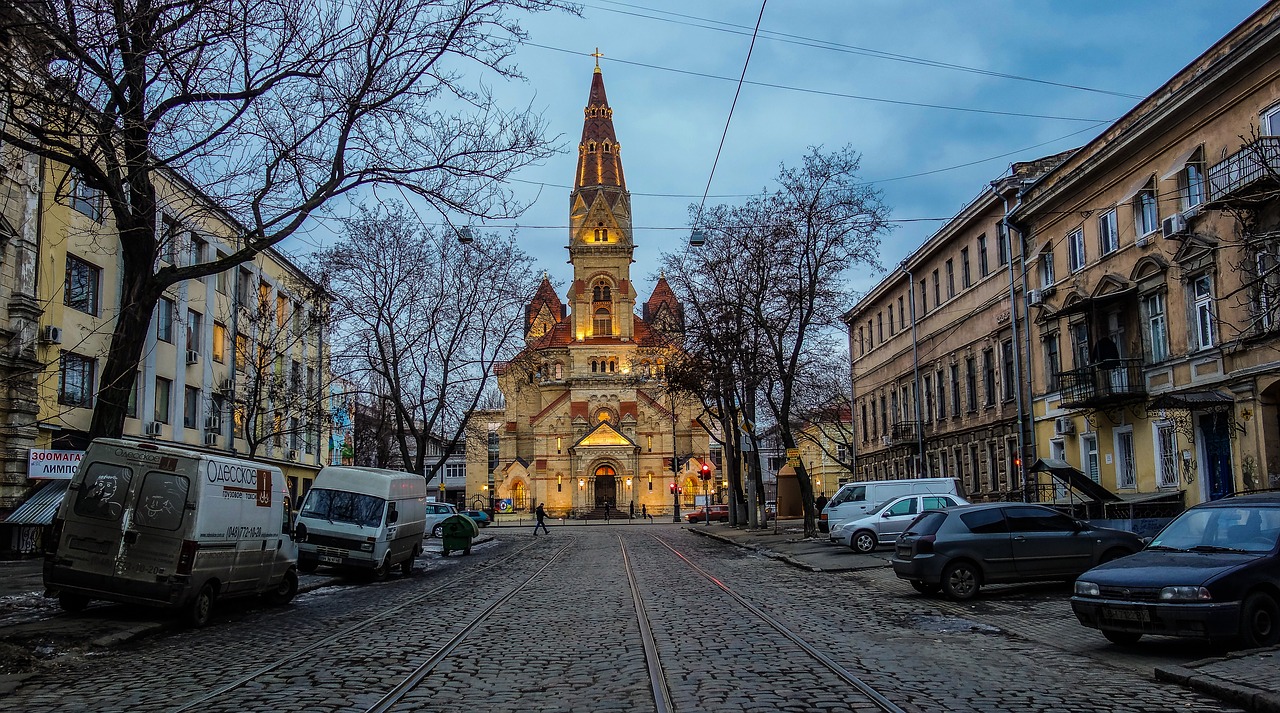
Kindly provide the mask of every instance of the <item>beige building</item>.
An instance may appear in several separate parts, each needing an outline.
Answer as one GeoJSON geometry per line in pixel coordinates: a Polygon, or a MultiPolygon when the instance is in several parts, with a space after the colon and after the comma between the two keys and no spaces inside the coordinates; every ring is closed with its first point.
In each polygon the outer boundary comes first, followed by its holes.
{"type": "Polygon", "coordinates": [[[467,438],[467,503],[526,511],[541,502],[555,516],[602,514],[606,506],[614,510],[670,514],[676,497],[687,508],[705,488],[697,476],[703,462],[710,462],[709,436],[696,421],[693,405],[670,401],[664,387],[664,365],[675,336],[683,325],[683,309],[665,280],[660,280],[638,316],[635,312],[638,299],[630,274],[633,251],[631,203],[602,76],[597,66],[592,81],[570,204],[569,258],[575,275],[563,302],[545,277],[526,312],[526,348],[498,371],[498,383],[505,401],[503,409],[470,414],[467,438]]]}
{"type": "MultiPolygon", "coordinates": [[[[1280,486],[1280,369],[1276,289],[1280,256],[1277,170],[1280,166],[1280,3],[1270,2],[1101,134],[1024,192],[1012,216],[1024,245],[1032,324],[1028,348],[1037,455],[1074,469],[1106,490],[1097,494],[1112,509],[1156,501],[1170,510],[1246,490],[1280,486]]],[[[1049,480],[1039,479],[1043,498],[1051,497],[1049,480]]]]}

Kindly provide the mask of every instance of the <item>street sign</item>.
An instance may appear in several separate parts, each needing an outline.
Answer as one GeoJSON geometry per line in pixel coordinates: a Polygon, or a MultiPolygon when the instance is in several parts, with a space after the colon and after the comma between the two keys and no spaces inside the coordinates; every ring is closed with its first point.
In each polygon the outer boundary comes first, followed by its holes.
{"type": "Polygon", "coordinates": [[[796,467],[800,466],[800,450],[797,448],[786,448],[786,455],[789,466],[796,467]]]}

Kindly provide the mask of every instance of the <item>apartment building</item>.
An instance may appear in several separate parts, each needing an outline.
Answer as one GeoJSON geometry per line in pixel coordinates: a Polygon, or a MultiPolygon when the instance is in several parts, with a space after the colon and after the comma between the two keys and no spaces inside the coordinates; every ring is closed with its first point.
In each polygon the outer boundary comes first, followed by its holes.
{"type": "Polygon", "coordinates": [[[1026,394],[1020,387],[1020,330],[1025,330],[1021,278],[1016,269],[1021,258],[1019,241],[1010,241],[1003,221],[1020,188],[1062,161],[1062,155],[1014,165],[1010,175],[990,185],[905,260],[843,316],[850,337],[857,481],[917,477],[959,477],[972,500],[1021,499],[1024,485],[1022,463],[1029,435],[1018,428],[1026,394]]]}
{"type": "MultiPolygon", "coordinates": [[[[1031,323],[1028,351],[1037,454],[1045,467],[1062,475],[1079,474],[1100,487],[1092,499],[1107,510],[1157,502],[1172,510],[1242,491],[1280,486],[1280,362],[1277,358],[1280,270],[1280,214],[1277,190],[1280,165],[1280,3],[1271,1],[1102,133],[1024,191],[1011,216],[1025,253],[1031,323]]],[[[1061,485],[1038,475],[1043,500],[1064,495],[1061,485]]]]}

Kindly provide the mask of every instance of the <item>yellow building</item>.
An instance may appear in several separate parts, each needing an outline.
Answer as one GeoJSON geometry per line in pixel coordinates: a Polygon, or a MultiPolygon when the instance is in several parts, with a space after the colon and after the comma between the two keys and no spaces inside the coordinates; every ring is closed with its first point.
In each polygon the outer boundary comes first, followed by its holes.
{"type": "Polygon", "coordinates": [[[696,421],[692,404],[671,402],[664,389],[664,358],[683,322],[682,308],[664,279],[659,281],[639,316],[634,313],[637,297],[629,272],[633,253],[631,203],[602,76],[597,66],[592,82],[570,202],[570,258],[575,276],[563,303],[546,277],[526,310],[526,349],[498,371],[498,383],[506,402],[503,409],[470,414],[467,439],[467,495],[469,504],[505,506],[526,511],[540,503],[556,515],[586,514],[606,509],[670,514],[677,496],[689,507],[704,488],[698,476],[702,463],[710,460],[709,436],[696,421]]]}

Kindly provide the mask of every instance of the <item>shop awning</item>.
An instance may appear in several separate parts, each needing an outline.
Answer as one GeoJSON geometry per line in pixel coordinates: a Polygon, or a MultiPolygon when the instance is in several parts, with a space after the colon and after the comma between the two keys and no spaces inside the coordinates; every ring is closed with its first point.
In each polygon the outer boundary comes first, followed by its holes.
{"type": "Polygon", "coordinates": [[[1072,488],[1084,494],[1091,500],[1102,503],[1119,502],[1121,498],[1086,476],[1079,470],[1065,461],[1056,459],[1039,459],[1030,467],[1029,472],[1047,472],[1065,483],[1072,488]]]}
{"type": "Polygon", "coordinates": [[[1231,405],[1234,401],[1233,397],[1228,392],[1216,390],[1202,390],[1163,394],[1153,399],[1148,409],[1156,410],[1169,409],[1198,410],[1219,408],[1231,405]]]}
{"type": "Polygon", "coordinates": [[[4,520],[4,524],[27,525],[51,525],[71,480],[53,480],[46,484],[15,510],[4,520]]]}

